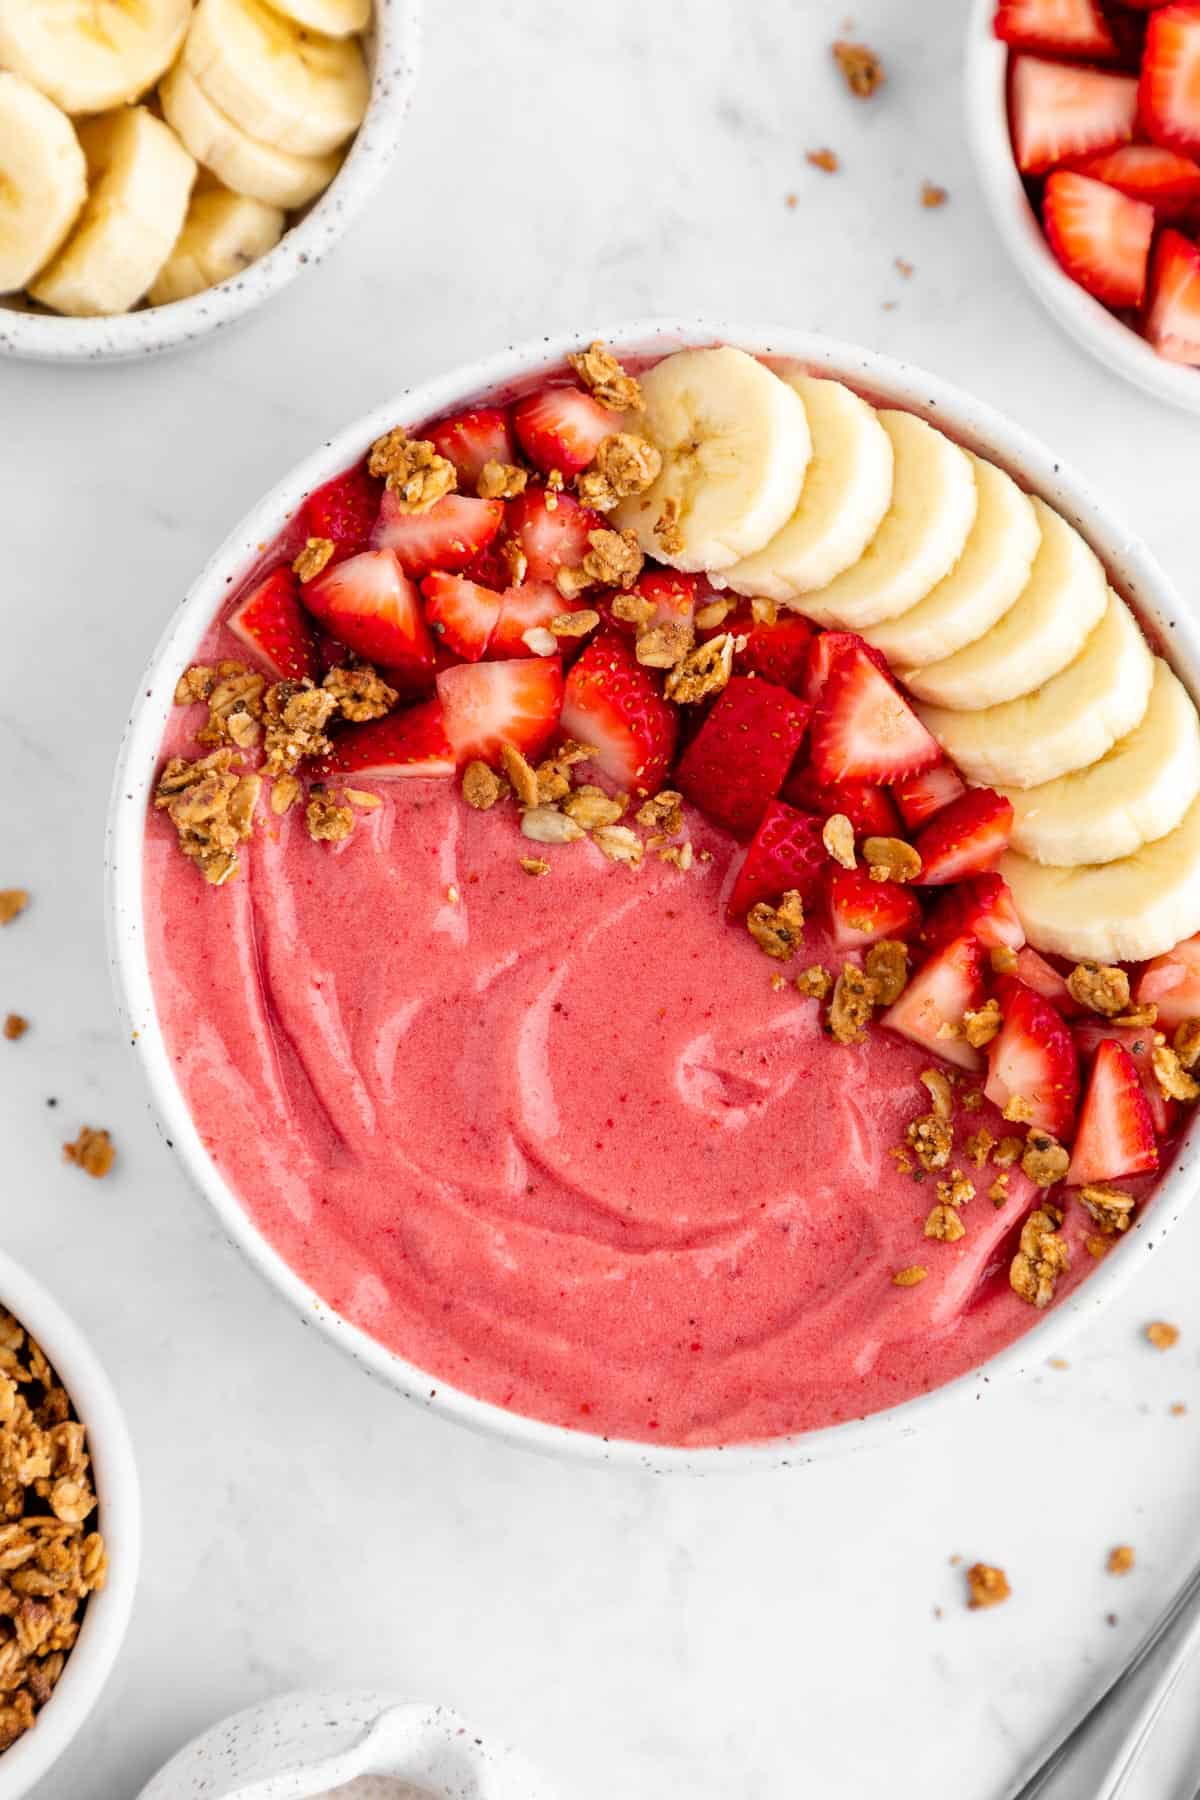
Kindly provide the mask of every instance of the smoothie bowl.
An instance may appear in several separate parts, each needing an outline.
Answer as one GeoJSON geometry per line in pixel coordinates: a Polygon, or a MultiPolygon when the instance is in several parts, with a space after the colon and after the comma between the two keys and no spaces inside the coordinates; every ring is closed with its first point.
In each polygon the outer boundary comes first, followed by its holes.
{"type": "Polygon", "coordinates": [[[1200,644],[1160,570],[1048,453],[994,413],[917,371],[802,333],[703,323],[641,326],[521,348],[393,399],[291,474],[223,545],[174,618],[142,684],[118,768],[109,838],[110,920],[117,985],[163,1128],[236,1243],[305,1316],[408,1396],[531,1445],[673,1467],[802,1460],[909,1428],[941,1397],[1033,1359],[1133,1270],[1190,1191],[1200,999],[1200,727],[1188,689],[1200,681],[1200,644]]]}

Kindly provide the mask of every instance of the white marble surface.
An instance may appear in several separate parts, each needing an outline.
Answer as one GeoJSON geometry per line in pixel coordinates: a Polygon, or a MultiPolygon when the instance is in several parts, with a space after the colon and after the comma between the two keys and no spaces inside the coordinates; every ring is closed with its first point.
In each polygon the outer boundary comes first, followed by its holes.
{"type": "MultiPolygon", "coordinates": [[[[647,312],[704,312],[817,327],[915,359],[985,395],[1061,448],[1152,542],[1187,595],[1194,590],[1198,427],[1109,377],[1056,332],[1017,280],[980,211],[959,120],[960,0],[868,0],[854,20],[887,59],[889,86],[868,106],[845,94],[827,56],[839,15],[815,0],[612,0],[603,8],[558,0],[434,0],[407,157],[333,258],[238,332],[174,361],[70,372],[0,364],[4,657],[0,665],[1,885],[29,885],[37,903],[0,941],[0,1002],[35,1021],[23,1043],[0,1046],[4,1241],[51,1284],[95,1338],[124,1395],[141,1455],[148,1514],[144,1586],[124,1660],[100,1710],[39,1800],[125,1800],[192,1731],[254,1698],[296,1683],[376,1685],[443,1700],[516,1741],[577,1799],[851,1800],[872,1793],[996,1800],[1027,1749],[1127,1652],[1200,1547],[1200,1211],[1058,1369],[989,1396],[913,1442],[843,1465],[697,1483],[543,1462],[416,1413],[304,1331],[229,1249],[152,1129],[109,995],[101,915],[101,835],[111,761],[143,660],[199,563],[254,497],[318,438],[404,382],[524,335],[647,312]],[[85,1120],[113,1128],[121,1161],[102,1187],[60,1163],[59,1144],[85,1120]],[[1016,1597],[995,1614],[968,1615],[951,1552],[1004,1564],[1016,1597]],[[1138,1335],[1154,1316],[1183,1326],[1181,1345],[1159,1356],[1138,1335]],[[1115,1541],[1137,1546],[1137,1572],[1118,1582],[1102,1566],[1115,1541]],[[804,149],[829,143],[843,158],[835,178],[806,167],[804,149]],[[927,176],[951,188],[947,208],[922,212],[917,189],[927,176]]],[[[1154,1796],[1192,1795],[1200,1743],[1181,1714],[1154,1796]]]]}

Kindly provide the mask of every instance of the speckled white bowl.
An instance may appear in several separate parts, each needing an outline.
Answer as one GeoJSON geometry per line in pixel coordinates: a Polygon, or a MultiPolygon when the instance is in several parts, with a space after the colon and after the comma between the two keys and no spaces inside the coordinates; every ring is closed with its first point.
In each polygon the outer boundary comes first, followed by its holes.
{"type": "Polygon", "coordinates": [[[1187,411],[1200,412],[1200,371],[1162,358],[1144,338],[1125,324],[1066,274],[1054,255],[1031,207],[1013,153],[1009,131],[1007,97],[1007,46],[995,38],[992,26],[996,0],[974,0],[968,22],[964,77],[967,134],[984,197],[1003,242],[1031,288],[1062,328],[1110,371],[1155,396],[1187,411]]]}
{"type": "Polygon", "coordinates": [[[240,274],[191,298],[108,318],[68,318],[0,304],[0,355],[47,362],[101,362],[131,359],[181,347],[234,323],[277,293],[305,268],[323,259],[374,191],[395,155],[416,80],[421,33],[421,0],[374,0],[375,23],[368,50],[372,79],[368,111],[336,178],[269,252],[240,274]]]}
{"type": "Polygon", "coordinates": [[[0,1756],[0,1800],[20,1800],[51,1769],[81,1728],[110,1675],[127,1631],[137,1582],[141,1545],[140,1495],[132,1448],[117,1398],[92,1348],[59,1304],[32,1275],[0,1251],[0,1301],[39,1342],[64,1385],[87,1432],[99,1505],[96,1521],[108,1548],[109,1572],[105,1588],[89,1598],[80,1633],[53,1694],[38,1716],[35,1726],[0,1756]]]}
{"type": "Polygon", "coordinates": [[[621,355],[657,357],[684,346],[728,342],[758,354],[798,360],[817,374],[840,377],[881,403],[909,408],[1001,464],[1065,515],[1088,538],[1121,588],[1160,636],[1167,654],[1193,694],[1200,694],[1200,628],[1150,553],[1049,450],[999,413],[931,375],[883,356],[795,329],[711,320],[654,321],[586,328],[568,337],[536,339],[394,395],[314,452],[249,512],[210,561],[170,621],[143,677],[125,734],[114,781],[106,846],[110,953],[118,998],[146,1076],[160,1130],[213,1207],[229,1237],[299,1313],[366,1368],[421,1405],[534,1449],[666,1470],[711,1472],[721,1468],[800,1464],[906,1436],[969,1396],[980,1397],[997,1376],[1038,1366],[1135,1273],[1190,1198],[1200,1157],[1200,1125],[1194,1126],[1148,1212],[1078,1290],[1037,1320],[1021,1339],[978,1369],[931,1393],[869,1417],[787,1439],[700,1449],[606,1439],[531,1419],[468,1395],[417,1368],[332,1310],[262,1236],[206,1150],[175,1079],[155,1009],[143,927],[142,879],[144,827],[165,724],[172,711],[174,687],[235,579],[254,562],[311,490],[360,458],[374,439],[398,421],[416,422],[454,411],[481,394],[535,378],[599,335],[621,355]]]}

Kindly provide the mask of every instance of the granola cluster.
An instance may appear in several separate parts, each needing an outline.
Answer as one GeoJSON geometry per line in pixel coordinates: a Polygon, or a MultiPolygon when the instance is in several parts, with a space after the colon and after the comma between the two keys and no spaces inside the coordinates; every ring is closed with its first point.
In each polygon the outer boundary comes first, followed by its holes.
{"type": "Polygon", "coordinates": [[[386,487],[395,495],[398,507],[403,513],[419,514],[428,511],[435,503],[456,488],[457,477],[454,465],[446,458],[440,455],[429,440],[411,439],[402,428],[395,428],[374,442],[369,452],[368,469],[370,474],[384,479],[386,487]]]}

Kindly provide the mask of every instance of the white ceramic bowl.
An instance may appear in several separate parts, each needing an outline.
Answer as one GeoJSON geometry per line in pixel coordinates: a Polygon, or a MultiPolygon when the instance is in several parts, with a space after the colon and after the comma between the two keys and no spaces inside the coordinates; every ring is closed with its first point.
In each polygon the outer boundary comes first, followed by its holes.
{"type": "Polygon", "coordinates": [[[105,1588],[89,1598],[80,1633],[53,1694],[38,1715],[35,1726],[0,1756],[0,1800],[19,1800],[48,1772],[80,1729],[109,1677],[127,1631],[136,1586],[141,1544],[140,1495],[132,1448],[117,1398],[95,1354],[74,1323],[40,1283],[4,1253],[0,1251],[0,1301],[39,1342],[66,1389],[87,1432],[99,1505],[96,1521],[108,1548],[109,1570],[105,1588]]]}
{"type": "Polygon", "coordinates": [[[368,51],[372,80],[367,114],[335,179],[271,250],[237,276],[188,299],[107,318],[70,318],[0,306],[0,355],[49,362],[95,362],[124,360],[181,347],[235,322],[273,296],[306,267],[318,262],[339,238],[377,186],[395,155],[416,79],[420,41],[420,0],[374,0],[374,27],[368,51]]]}
{"type": "Polygon", "coordinates": [[[363,455],[371,441],[399,420],[415,422],[453,410],[476,396],[558,367],[567,353],[601,335],[620,354],[658,356],[685,345],[731,342],[753,352],[800,360],[816,373],[839,376],[881,402],[911,408],[1003,465],[1079,527],[1108,566],[1111,577],[1160,634],[1181,677],[1200,695],[1200,633],[1149,552],[1051,452],[1001,415],[938,379],[885,357],[798,330],[713,321],[629,323],[521,345],[392,397],[306,459],[248,514],[205,568],[168,625],[143,678],[124,738],[113,789],[106,851],[110,950],[118,996],[147,1079],[160,1126],[234,1241],[298,1312],[366,1367],[421,1404],[533,1448],[665,1469],[704,1470],[758,1464],[795,1464],[855,1449],[913,1429],[963,1396],[978,1394],[998,1374],[1038,1363],[1133,1274],[1190,1196],[1200,1142],[1194,1128],[1144,1219],[1083,1285],[986,1366],[930,1394],[868,1418],[783,1440],[718,1449],[673,1448],[603,1439],[523,1417],[467,1395],[417,1369],[331,1310],[261,1236],[203,1146],[174,1077],[155,1011],[142,924],[143,831],[164,728],[172,709],[174,687],[237,575],[248,568],[309,491],[363,455]]]}
{"type": "Polygon", "coordinates": [[[985,200],[1008,251],[1036,295],[1066,332],[1111,371],[1150,393],[1188,411],[1200,412],[1200,371],[1164,360],[1143,337],[1119,320],[1064,272],[1051,250],[1028,199],[1011,147],[1007,105],[1007,46],[995,38],[992,28],[996,0],[973,0],[967,32],[964,77],[967,134],[985,200]]]}

